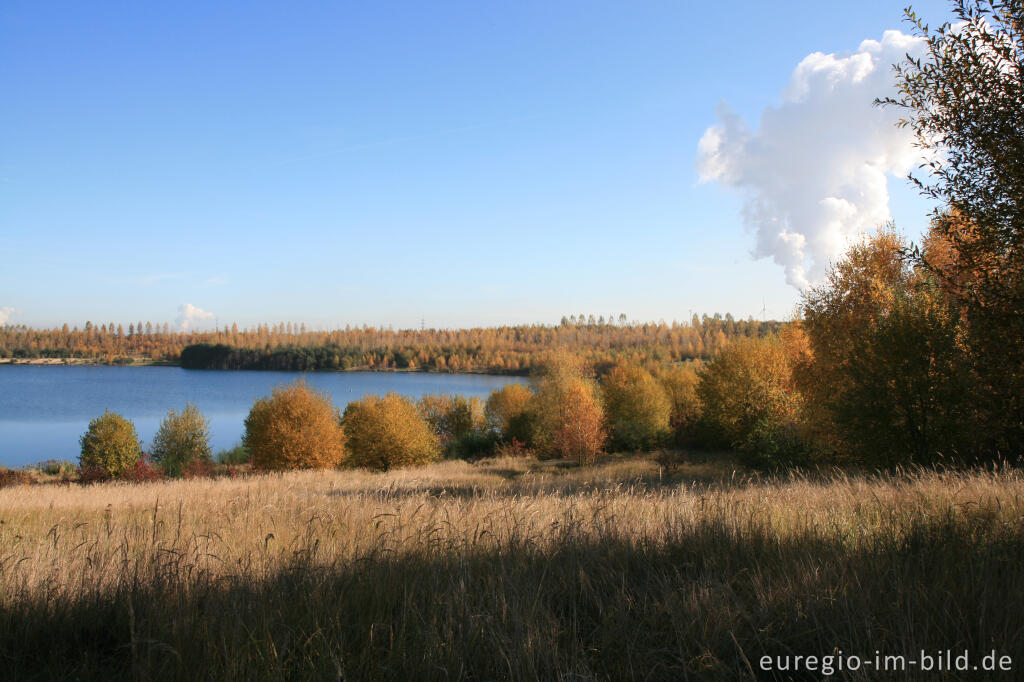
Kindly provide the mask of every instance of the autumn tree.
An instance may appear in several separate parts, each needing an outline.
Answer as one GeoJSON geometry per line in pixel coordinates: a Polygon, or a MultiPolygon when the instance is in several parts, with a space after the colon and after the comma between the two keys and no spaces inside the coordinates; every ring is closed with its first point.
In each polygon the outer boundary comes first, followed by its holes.
{"type": "Polygon", "coordinates": [[[417,403],[419,411],[430,426],[443,442],[450,442],[463,437],[475,430],[482,428],[484,421],[483,406],[479,398],[459,395],[426,395],[421,397],[417,403]]]}
{"type": "MultiPolygon", "coordinates": [[[[491,392],[485,404],[484,411],[487,425],[505,438],[517,437],[514,427],[516,420],[520,420],[528,409],[533,394],[528,387],[514,382],[491,392]]],[[[526,440],[521,436],[519,440],[526,440]]]]}
{"type": "Polygon", "coordinates": [[[719,352],[701,371],[697,391],[703,407],[702,428],[708,444],[737,449],[748,454],[754,464],[771,466],[785,463],[802,454],[803,446],[800,427],[802,400],[794,380],[794,369],[801,355],[800,330],[792,328],[786,335],[738,340],[719,352]]]}
{"type": "Polygon", "coordinates": [[[564,352],[556,352],[549,357],[541,374],[535,377],[535,390],[529,409],[532,431],[531,444],[543,455],[551,457],[566,457],[577,458],[584,449],[596,453],[602,451],[605,438],[603,409],[595,382],[585,375],[580,359],[564,352]],[[582,425],[575,424],[573,420],[585,418],[590,423],[599,426],[582,431],[582,425]],[[586,433],[592,440],[585,448],[572,439],[580,437],[586,433]]]}
{"type": "Polygon", "coordinates": [[[972,396],[982,420],[977,436],[988,452],[1017,455],[1024,450],[1024,302],[1024,4],[1015,0],[955,0],[952,4],[956,22],[930,28],[909,9],[906,16],[926,42],[925,56],[896,64],[897,95],[881,102],[902,109],[901,125],[911,130],[925,154],[924,173],[911,178],[923,193],[939,204],[932,224],[933,242],[944,242],[945,258],[929,258],[927,250],[914,253],[919,263],[933,273],[954,297],[966,323],[966,340],[970,350],[966,358],[977,379],[972,396]]]}
{"type": "Polygon", "coordinates": [[[552,450],[560,456],[576,460],[581,465],[592,463],[602,450],[606,436],[601,406],[590,387],[584,381],[572,381],[566,388],[561,398],[560,418],[552,438],[552,450]]]}
{"type": "Polygon", "coordinates": [[[813,360],[802,364],[798,371],[799,382],[807,398],[807,416],[836,451],[849,451],[863,460],[884,464],[911,460],[924,462],[961,453],[972,418],[968,395],[970,386],[966,357],[960,345],[959,315],[930,272],[905,260],[906,242],[890,229],[883,229],[853,246],[829,271],[824,281],[804,293],[802,301],[803,325],[813,360]]]}
{"type": "Polygon", "coordinates": [[[586,317],[570,319],[570,326],[523,325],[461,330],[384,330],[367,327],[329,331],[287,330],[287,326],[258,325],[255,329],[217,329],[206,331],[161,332],[162,325],[149,324],[150,333],[144,333],[145,323],[137,322],[133,335],[98,334],[92,325],[88,334],[78,329],[34,329],[21,325],[0,325],[0,357],[77,357],[110,360],[120,357],[146,357],[180,361],[182,365],[197,369],[261,369],[302,371],[397,366],[516,373],[539,369],[552,348],[562,348],[583,358],[590,367],[610,367],[620,362],[635,362],[643,365],[676,362],[707,356],[730,339],[778,329],[780,323],[737,320],[719,316],[693,319],[690,323],[612,325],[606,317],[604,324],[586,325],[586,317]]]}
{"type": "Polygon", "coordinates": [[[117,479],[133,468],[142,456],[141,446],[133,423],[119,414],[106,410],[104,414],[90,421],[87,431],[80,437],[80,466],[84,472],[101,475],[117,479]]]}
{"type": "Polygon", "coordinates": [[[245,420],[243,444],[250,452],[254,466],[259,469],[274,470],[324,468],[335,467],[343,461],[345,452],[345,436],[339,423],[339,415],[329,396],[314,389],[301,380],[288,385],[282,385],[274,389],[271,396],[257,399],[245,420]]]}
{"type": "Polygon", "coordinates": [[[689,363],[683,366],[673,366],[661,368],[656,371],[655,377],[664,389],[671,405],[670,425],[679,439],[684,441],[692,437],[702,414],[702,408],[697,392],[699,380],[698,370],[699,364],[689,363]]]}
{"type": "Polygon", "coordinates": [[[424,417],[410,400],[396,393],[389,393],[383,397],[369,395],[358,401],[351,402],[345,409],[342,421],[347,435],[348,463],[353,466],[381,470],[429,463],[441,457],[441,443],[424,417]]]}
{"type": "Polygon", "coordinates": [[[211,458],[211,450],[209,442],[209,420],[204,417],[195,405],[186,402],[185,408],[179,413],[171,409],[161,423],[154,437],[150,450],[153,460],[162,467],[168,475],[179,476],[190,467],[198,463],[209,462],[211,458]]]}
{"type": "Polygon", "coordinates": [[[662,385],[644,368],[631,364],[619,364],[603,377],[601,384],[606,415],[613,444],[619,448],[631,450],[651,449],[666,443],[670,434],[670,420],[672,412],[672,404],[662,385]]]}
{"type": "Polygon", "coordinates": [[[439,439],[447,456],[464,459],[474,459],[491,454],[497,441],[497,435],[486,428],[483,403],[479,398],[456,395],[425,395],[417,403],[417,407],[439,439]]]}

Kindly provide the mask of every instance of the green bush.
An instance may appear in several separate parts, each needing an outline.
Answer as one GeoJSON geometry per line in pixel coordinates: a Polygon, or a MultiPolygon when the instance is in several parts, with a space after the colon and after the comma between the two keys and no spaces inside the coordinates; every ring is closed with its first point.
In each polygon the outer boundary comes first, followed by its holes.
{"type": "Polygon", "coordinates": [[[76,466],[72,461],[49,459],[38,463],[33,468],[45,475],[52,476],[70,475],[75,472],[76,466]]]}
{"type": "Polygon", "coordinates": [[[504,442],[517,441],[524,445],[532,446],[534,442],[534,435],[538,430],[536,414],[529,409],[527,409],[510,417],[507,428],[502,434],[504,442]]]}
{"type": "Polygon", "coordinates": [[[473,430],[453,440],[448,447],[448,456],[452,458],[470,460],[479,459],[493,455],[500,438],[495,432],[487,430],[473,430]]]}
{"type": "Polygon", "coordinates": [[[99,475],[117,479],[121,477],[135,466],[142,456],[141,446],[133,423],[122,416],[107,410],[103,415],[92,420],[86,432],[80,439],[81,450],[80,461],[81,468],[99,475]]]}
{"type": "Polygon", "coordinates": [[[169,476],[181,476],[184,470],[198,462],[209,462],[211,458],[211,449],[209,443],[209,421],[201,414],[196,406],[187,403],[183,411],[178,413],[171,409],[160,425],[152,443],[151,454],[154,462],[161,466],[169,476]]]}
{"type": "Polygon", "coordinates": [[[216,453],[215,458],[218,463],[228,465],[237,465],[249,463],[251,459],[251,453],[245,446],[240,443],[229,449],[222,449],[216,453]]]}

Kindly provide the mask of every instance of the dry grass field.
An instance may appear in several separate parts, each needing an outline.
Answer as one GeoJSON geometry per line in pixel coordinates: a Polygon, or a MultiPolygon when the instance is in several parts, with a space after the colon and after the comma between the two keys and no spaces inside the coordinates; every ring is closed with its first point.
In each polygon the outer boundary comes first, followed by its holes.
{"type": "MultiPolygon", "coordinates": [[[[920,649],[995,650],[1024,666],[1024,477],[1015,469],[961,473],[921,472],[856,476],[839,473],[772,478],[742,473],[728,460],[663,469],[650,458],[615,459],[582,470],[565,464],[510,458],[472,464],[457,461],[381,474],[352,471],[306,472],[224,479],[84,486],[20,486],[0,490],[0,663],[8,679],[735,679],[770,677],[757,667],[761,655],[916,654],[920,649]]],[[[842,678],[875,679],[863,670],[842,678]]]]}

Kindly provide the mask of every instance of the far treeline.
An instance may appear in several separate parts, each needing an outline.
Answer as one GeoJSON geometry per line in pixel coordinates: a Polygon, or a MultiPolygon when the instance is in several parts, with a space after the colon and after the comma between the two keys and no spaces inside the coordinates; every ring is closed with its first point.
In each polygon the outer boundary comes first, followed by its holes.
{"type": "Polygon", "coordinates": [[[392,330],[363,326],[331,331],[310,331],[302,324],[284,323],[240,330],[237,325],[206,332],[174,332],[167,326],[141,322],[124,325],[86,323],[85,328],[36,329],[13,325],[0,326],[0,357],[28,359],[39,358],[78,358],[113,364],[129,364],[134,361],[177,362],[190,369],[254,369],[299,371],[363,369],[526,374],[540,367],[554,348],[568,350],[594,366],[609,366],[623,359],[657,363],[707,359],[736,339],[769,335],[779,330],[782,322],[734,319],[731,315],[693,316],[688,323],[630,323],[625,316],[565,316],[559,325],[528,325],[452,330],[392,330]]]}

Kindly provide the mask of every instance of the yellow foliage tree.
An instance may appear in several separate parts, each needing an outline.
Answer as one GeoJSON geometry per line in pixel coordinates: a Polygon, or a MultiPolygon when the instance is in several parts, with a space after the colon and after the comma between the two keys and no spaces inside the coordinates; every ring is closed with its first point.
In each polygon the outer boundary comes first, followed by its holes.
{"type": "Polygon", "coordinates": [[[346,407],[342,421],[347,437],[348,463],[353,466],[382,470],[405,466],[424,464],[441,458],[441,446],[437,436],[414,404],[406,398],[396,393],[390,393],[382,397],[371,395],[365,396],[362,400],[353,402],[346,407]]]}
{"type": "Polygon", "coordinates": [[[484,409],[487,425],[505,437],[511,437],[510,428],[514,419],[526,412],[533,397],[533,393],[525,385],[514,383],[492,391],[487,400],[484,409]]]}
{"type": "Polygon", "coordinates": [[[142,455],[140,443],[133,423],[119,414],[108,411],[91,421],[87,430],[80,439],[81,450],[80,463],[82,469],[100,473],[113,478],[119,478],[135,465],[142,455]]]}
{"type": "Polygon", "coordinates": [[[908,264],[904,241],[890,230],[884,229],[851,248],[843,258],[832,267],[824,283],[805,292],[803,303],[803,323],[814,359],[800,367],[798,374],[801,388],[808,397],[808,416],[832,446],[874,463],[889,464],[911,459],[922,462],[962,452],[973,411],[966,396],[970,393],[969,360],[961,345],[962,331],[959,312],[932,272],[908,264]]]}
{"type": "Polygon", "coordinates": [[[701,365],[698,361],[681,366],[674,366],[663,368],[657,371],[655,376],[664,389],[672,406],[670,421],[671,427],[682,436],[690,436],[693,428],[699,421],[702,413],[701,403],[697,393],[697,388],[699,381],[698,369],[701,365]]]}
{"type": "Polygon", "coordinates": [[[244,445],[249,449],[255,468],[267,470],[279,470],[336,467],[343,461],[345,450],[345,436],[339,422],[339,413],[329,396],[313,389],[302,380],[275,388],[270,397],[261,398],[256,401],[245,421],[244,445]]]}
{"type": "Polygon", "coordinates": [[[702,423],[706,436],[715,445],[739,449],[751,455],[758,464],[775,464],[795,456],[801,445],[801,413],[803,402],[794,381],[794,368],[801,359],[800,330],[793,327],[786,335],[738,340],[722,350],[701,372],[697,392],[703,407],[702,423]]]}
{"type": "Polygon", "coordinates": [[[628,364],[618,364],[603,378],[602,383],[605,410],[613,442],[616,447],[633,450],[654,448],[665,443],[670,435],[670,419],[672,411],[672,404],[665,390],[648,371],[636,365],[628,364]]]}

